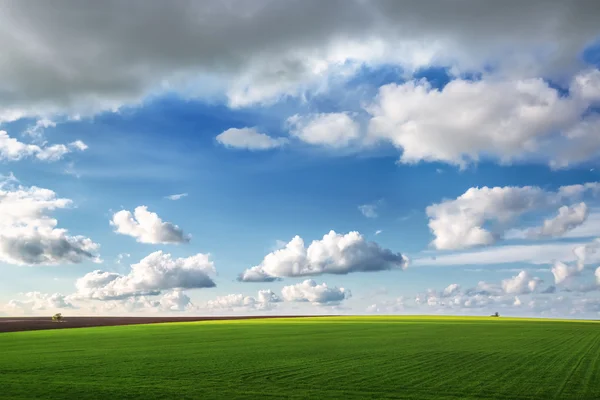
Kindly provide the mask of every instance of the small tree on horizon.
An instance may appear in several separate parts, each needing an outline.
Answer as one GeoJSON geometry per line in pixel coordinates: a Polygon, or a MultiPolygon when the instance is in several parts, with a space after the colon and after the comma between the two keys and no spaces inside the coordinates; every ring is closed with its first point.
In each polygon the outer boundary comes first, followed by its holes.
{"type": "Polygon", "coordinates": [[[63,319],[63,317],[61,313],[58,313],[52,316],[52,321],[57,322],[61,322],[63,319]]]}

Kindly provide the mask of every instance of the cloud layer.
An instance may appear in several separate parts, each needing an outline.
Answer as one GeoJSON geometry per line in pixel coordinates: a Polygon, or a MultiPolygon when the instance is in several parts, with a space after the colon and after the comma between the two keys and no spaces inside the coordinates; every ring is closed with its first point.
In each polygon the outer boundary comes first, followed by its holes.
{"type": "Polygon", "coordinates": [[[18,2],[7,4],[0,22],[6,29],[0,36],[7,61],[1,68],[0,120],[12,120],[22,117],[66,112],[72,115],[83,115],[138,102],[147,95],[164,90],[176,90],[191,95],[206,95],[216,91],[225,92],[230,105],[239,106],[273,101],[283,97],[301,95],[309,87],[319,89],[333,72],[343,76],[356,64],[398,64],[408,70],[427,65],[452,65],[462,69],[479,69],[486,65],[522,75],[549,73],[559,76],[577,67],[577,55],[597,33],[599,9],[596,2],[582,0],[570,4],[537,0],[525,3],[510,0],[499,5],[495,2],[473,0],[432,5],[414,1],[399,3],[383,0],[369,2],[336,0],[326,3],[314,0],[291,0],[283,6],[263,0],[250,3],[237,0],[170,4],[142,1],[127,2],[107,1],[90,6],[66,0],[50,5],[40,0],[26,5],[18,2]],[[119,15],[137,15],[135,25],[119,15]],[[507,31],[505,21],[511,21],[511,29],[507,31]],[[162,26],[161,34],[157,33],[156,26],[162,26]]]}

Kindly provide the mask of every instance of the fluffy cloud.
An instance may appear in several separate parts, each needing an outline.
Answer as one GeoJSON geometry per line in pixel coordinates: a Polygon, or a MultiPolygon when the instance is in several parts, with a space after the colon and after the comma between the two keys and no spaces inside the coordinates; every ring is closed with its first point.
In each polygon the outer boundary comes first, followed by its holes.
{"type": "Polygon", "coordinates": [[[1,177],[0,182],[0,261],[11,264],[24,265],[78,263],[88,260],[99,261],[96,254],[99,246],[90,239],[83,236],[70,236],[67,230],[55,228],[59,222],[48,214],[57,209],[69,208],[72,204],[71,200],[63,198],[58,198],[52,190],[35,187],[26,187],[19,185],[14,177],[1,177]]]}
{"type": "Polygon", "coordinates": [[[0,131],[0,160],[5,161],[17,161],[25,158],[34,156],[41,161],[51,162],[60,160],[67,154],[73,151],[84,151],[89,147],[79,140],[66,145],[62,144],[57,144],[48,146],[46,145],[41,146],[34,144],[27,144],[9,136],[6,131],[0,131]]]}
{"type": "Polygon", "coordinates": [[[175,194],[166,196],[166,199],[175,201],[188,196],[188,193],[181,193],[179,194],[175,194]]]}
{"type": "Polygon", "coordinates": [[[358,232],[351,232],[344,235],[331,231],[320,240],[315,240],[306,248],[303,239],[298,236],[294,237],[286,246],[267,255],[260,264],[244,271],[239,279],[243,281],[272,281],[278,278],[287,277],[312,276],[326,274],[346,274],[356,272],[367,272],[406,268],[408,260],[405,256],[380,247],[377,243],[369,242],[358,232]]]}
{"type": "Polygon", "coordinates": [[[525,5],[521,2],[465,1],[432,5],[420,2],[399,3],[381,0],[372,2],[334,0],[326,4],[316,0],[290,0],[283,6],[263,0],[253,2],[212,0],[195,3],[162,4],[158,2],[136,1],[125,4],[116,1],[100,2],[92,6],[66,1],[51,5],[42,1],[25,4],[18,2],[8,4],[0,22],[6,29],[0,36],[7,61],[0,68],[2,120],[64,112],[74,115],[117,109],[122,105],[139,102],[144,96],[162,91],[179,91],[190,96],[225,92],[230,104],[238,106],[277,100],[287,95],[300,95],[310,88],[318,90],[331,74],[338,75],[356,70],[346,66],[397,64],[409,70],[428,65],[452,65],[464,69],[477,69],[490,65],[515,74],[527,75],[549,72],[561,76],[575,68],[581,49],[597,36],[598,6],[595,2],[579,1],[569,4],[536,0],[525,5]],[[137,15],[135,27],[129,21],[121,19],[119,15],[137,15]],[[156,26],[163,26],[159,36],[156,26]],[[512,29],[505,29],[508,20],[512,29]]]}
{"type": "Polygon", "coordinates": [[[552,267],[551,272],[553,275],[555,280],[555,284],[559,285],[562,284],[570,278],[574,276],[579,275],[583,269],[583,265],[579,264],[575,266],[566,264],[560,261],[556,261],[552,267]]]}
{"type": "MultiPolygon", "coordinates": [[[[595,150],[600,149],[600,139],[586,132],[587,126],[578,126],[582,116],[596,96],[600,97],[600,91],[596,94],[588,87],[585,92],[578,89],[580,77],[575,77],[570,96],[563,96],[542,79],[504,80],[485,79],[472,81],[459,78],[451,81],[441,90],[435,89],[426,81],[410,81],[401,85],[391,84],[381,87],[376,102],[367,109],[371,115],[369,134],[372,139],[388,140],[402,150],[401,163],[415,163],[421,161],[433,161],[453,164],[464,168],[468,163],[478,161],[481,155],[491,156],[503,162],[521,159],[528,155],[549,157],[548,162],[555,166],[569,166],[571,161],[578,162],[586,159],[576,151],[569,157],[564,151],[563,142],[578,143],[579,152],[589,147],[590,141],[595,141],[595,150]],[[547,147],[546,143],[551,139],[555,145],[547,147]],[[560,131],[563,136],[555,136],[560,131]],[[431,115],[437,116],[433,121],[431,115]]],[[[596,156],[598,152],[590,152],[587,156],[596,156]]]]}
{"type": "Polygon", "coordinates": [[[349,145],[360,137],[360,126],[347,113],[330,113],[328,114],[317,114],[305,116],[295,115],[287,119],[287,124],[290,130],[290,134],[306,143],[313,145],[320,145],[332,147],[345,147],[349,145]]]}
{"type": "Polygon", "coordinates": [[[555,284],[559,285],[571,282],[572,278],[580,275],[585,268],[585,265],[590,261],[589,257],[596,254],[600,248],[600,239],[597,239],[589,243],[575,246],[572,251],[576,259],[577,260],[569,265],[561,261],[556,261],[552,267],[551,271],[555,279],[555,284]]]}
{"type": "Polygon", "coordinates": [[[287,143],[287,138],[274,138],[264,133],[258,132],[257,128],[247,128],[232,128],[228,129],[217,136],[216,139],[219,143],[227,147],[251,150],[267,150],[283,146],[287,143]]]}
{"type": "MultiPolygon", "coordinates": [[[[131,265],[131,271],[126,275],[98,270],[88,273],[76,281],[76,287],[77,291],[74,297],[104,300],[119,299],[135,296],[147,296],[160,294],[163,290],[178,289],[210,288],[216,285],[209,275],[215,273],[214,265],[207,254],[200,253],[190,257],[173,259],[171,254],[166,254],[159,250],[149,255],[136,264],[131,265]]],[[[177,296],[182,297],[179,293],[177,296]]]]}
{"type": "MultiPolygon", "coordinates": [[[[523,236],[529,238],[550,238],[563,236],[568,232],[582,225],[587,220],[588,214],[588,208],[586,204],[582,202],[571,206],[564,206],[560,207],[556,216],[550,219],[546,219],[541,227],[535,228],[530,228],[523,231],[523,236]]],[[[518,233],[513,236],[519,237],[518,233]]]]}
{"type": "Polygon", "coordinates": [[[507,294],[526,294],[534,292],[542,280],[536,277],[531,277],[527,271],[521,271],[519,274],[511,278],[503,280],[501,284],[503,291],[507,294]]]}
{"type": "Polygon", "coordinates": [[[192,307],[191,299],[180,289],[176,289],[170,292],[165,293],[159,301],[160,307],[165,310],[172,311],[184,311],[192,307]]]}
{"type": "Polygon", "coordinates": [[[596,281],[599,286],[600,284],[600,267],[598,267],[595,272],[596,281]]]}
{"type": "Polygon", "coordinates": [[[37,292],[29,292],[24,294],[27,300],[10,300],[6,307],[13,310],[23,312],[31,312],[48,310],[71,309],[76,307],[68,300],[68,297],[59,293],[49,294],[37,292]]]}
{"type": "Polygon", "coordinates": [[[483,308],[495,306],[518,306],[521,302],[520,298],[515,295],[527,295],[538,292],[541,281],[538,277],[533,277],[526,271],[520,271],[517,275],[507,279],[502,280],[500,284],[480,282],[474,287],[463,290],[458,284],[451,284],[442,291],[438,292],[434,290],[430,290],[426,293],[417,295],[414,300],[415,305],[423,305],[436,308],[440,311],[447,308],[457,310],[476,308],[483,308]]]}
{"type": "Polygon", "coordinates": [[[206,306],[210,309],[217,309],[232,310],[234,311],[242,309],[255,310],[267,310],[272,308],[275,303],[281,302],[281,300],[272,290],[259,290],[257,297],[249,296],[245,296],[241,294],[231,294],[217,297],[215,300],[208,301],[206,306]]]}
{"type": "Polygon", "coordinates": [[[455,295],[459,293],[460,291],[460,285],[456,284],[451,284],[445,288],[442,292],[442,297],[450,297],[455,295]]]}
{"type": "Polygon", "coordinates": [[[133,215],[130,211],[122,210],[114,214],[110,224],[116,228],[115,232],[136,238],[138,242],[143,243],[155,244],[184,243],[189,242],[190,237],[185,235],[179,227],[169,222],[163,222],[156,213],[148,211],[147,206],[139,206],[135,208],[133,215]]]}
{"type": "MultiPolygon", "coordinates": [[[[454,200],[447,200],[427,207],[426,211],[429,218],[429,226],[435,237],[432,245],[438,249],[458,249],[491,244],[502,238],[507,228],[525,213],[542,210],[559,205],[563,201],[579,197],[588,190],[596,190],[596,183],[581,185],[574,185],[560,188],[557,192],[549,192],[537,187],[495,187],[471,188],[454,200]],[[493,231],[485,227],[488,223],[495,223],[493,231]]],[[[558,236],[578,226],[587,216],[587,208],[584,203],[568,208],[560,208],[558,217],[545,222],[543,227],[537,231],[537,236],[558,236]]]]}
{"type": "Polygon", "coordinates": [[[309,302],[316,305],[332,305],[337,304],[351,296],[351,292],[343,288],[329,287],[326,283],[318,284],[313,280],[309,279],[297,284],[283,287],[282,291],[282,295],[285,301],[300,302],[309,302]]]}

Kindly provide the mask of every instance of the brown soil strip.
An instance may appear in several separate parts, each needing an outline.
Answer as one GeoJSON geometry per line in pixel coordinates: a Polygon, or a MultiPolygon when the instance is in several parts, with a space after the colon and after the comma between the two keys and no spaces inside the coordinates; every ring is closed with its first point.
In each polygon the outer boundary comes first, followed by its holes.
{"type": "Polygon", "coordinates": [[[290,318],[313,317],[311,316],[233,316],[221,317],[217,316],[211,317],[67,317],[61,322],[53,322],[50,317],[46,318],[42,317],[14,317],[0,318],[0,333],[9,332],[72,328],[127,325],[175,322],[189,322],[200,321],[223,320],[235,320],[265,318],[290,318]]]}

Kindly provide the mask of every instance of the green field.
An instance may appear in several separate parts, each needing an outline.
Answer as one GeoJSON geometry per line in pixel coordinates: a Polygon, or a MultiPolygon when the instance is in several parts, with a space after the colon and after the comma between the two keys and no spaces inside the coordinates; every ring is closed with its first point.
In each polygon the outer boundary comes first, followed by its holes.
{"type": "Polygon", "coordinates": [[[473,318],[409,317],[333,317],[302,319],[224,321],[72,329],[0,334],[0,398],[122,399],[293,398],[354,399],[385,398],[408,399],[600,399],[600,322],[473,318]]]}

